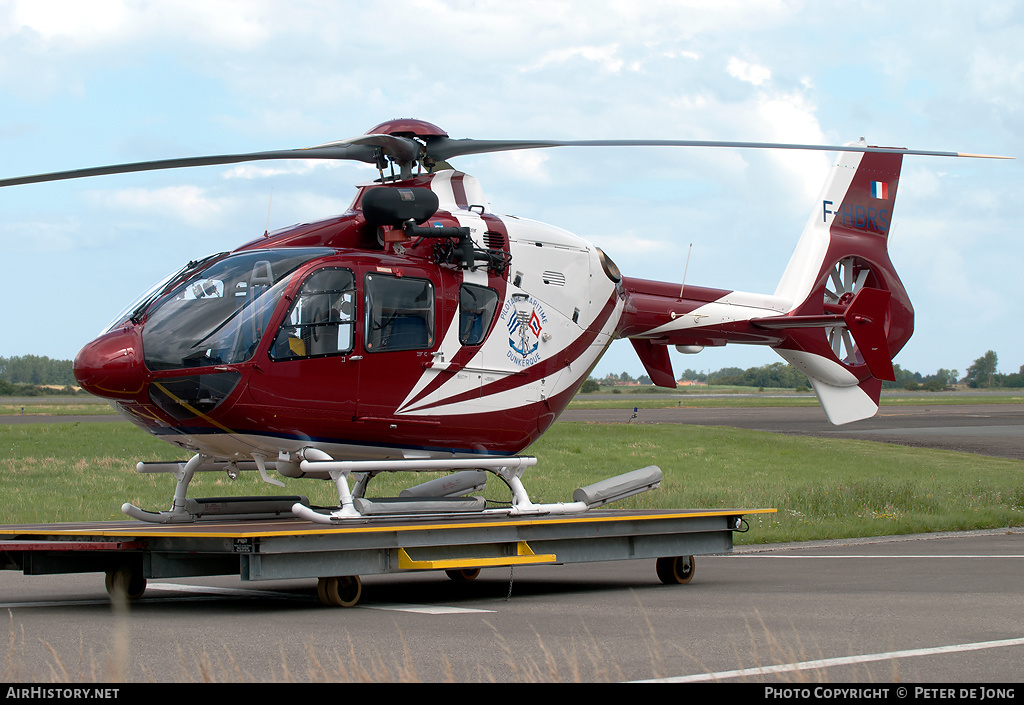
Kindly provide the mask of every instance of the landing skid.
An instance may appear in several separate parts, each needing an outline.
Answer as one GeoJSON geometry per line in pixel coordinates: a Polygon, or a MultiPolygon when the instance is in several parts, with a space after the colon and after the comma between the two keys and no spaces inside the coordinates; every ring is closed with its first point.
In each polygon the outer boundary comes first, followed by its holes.
{"type": "Polygon", "coordinates": [[[306,476],[329,478],[337,489],[339,501],[336,510],[326,511],[312,507],[305,496],[188,499],[186,489],[197,471],[224,471],[234,478],[240,471],[257,470],[265,482],[284,486],[267,475],[268,462],[265,456],[253,454],[253,462],[218,462],[200,453],[185,463],[138,463],[139,472],[165,472],[174,474],[177,481],[171,510],[162,512],[147,511],[125,502],[122,512],[140,521],[165,524],[188,523],[203,519],[253,519],[295,517],[325,525],[379,518],[465,516],[474,514],[515,516],[580,514],[602,505],[659,487],[663,473],[653,465],[575,490],[572,502],[537,504],[531,501],[522,482],[523,472],[537,463],[537,458],[525,456],[447,459],[415,459],[352,461],[338,461],[319,449],[306,448],[297,467],[306,476]],[[367,499],[363,496],[370,480],[381,472],[419,472],[448,471],[454,474],[404,490],[398,498],[367,499]],[[487,471],[499,477],[512,491],[512,500],[509,507],[487,508],[483,497],[466,495],[484,489],[487,471]],[[348,484],[351,476],[356,482],[354,489],[348,484]]]}

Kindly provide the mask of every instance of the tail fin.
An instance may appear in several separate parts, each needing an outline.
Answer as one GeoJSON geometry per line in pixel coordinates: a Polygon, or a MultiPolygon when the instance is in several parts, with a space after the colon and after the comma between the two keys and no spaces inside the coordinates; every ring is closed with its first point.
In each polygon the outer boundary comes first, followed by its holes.
{"type": "Polygon", "coordinates": [[[902,161],[901,154],[844,152],[833,167],[775,294],[797,304],[784,316],[750,321],[753,326],[785,332],[785,338],[773,348],[784,358],[807,375],[831,423],[841,424],[868,417],[876,413],[882,380],[894,380],[891,360],[910,338],[913,330],[913,308],[889,258],[887,247],[902,161]]]}
{"type": "Polygon", "coordinates": [[[666,345],[675,345],[680,352],[697,352],[703,347],[733,343],[766,344],[807,375],[831,423],[841,424],[869,417],[876,413],[883,379],[893,379],[892,359],[912,335],[914,314],[909,298],[889,258],[887,247],[903,154],[842,152],[832,169],[774,296],[675,285],[623,277],[623,286],[629,298],[618,335],[629,337],[653,380],[663,386],[675,386],[666,345]]]}

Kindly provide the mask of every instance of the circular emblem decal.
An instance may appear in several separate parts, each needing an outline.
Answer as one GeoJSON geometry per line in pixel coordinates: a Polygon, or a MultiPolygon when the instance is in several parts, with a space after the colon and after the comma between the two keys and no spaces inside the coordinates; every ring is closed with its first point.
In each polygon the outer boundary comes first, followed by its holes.
{"type": "Polygon", "coordinates": [[[539,361],[540,357],[538,350],[541,333],[547,323],[547,316],[541,304],[534,297],[517,296],[504,304],[500,317],[508,329],[508,346],[507,357],[518,366],[526,367],[539,361]]]}

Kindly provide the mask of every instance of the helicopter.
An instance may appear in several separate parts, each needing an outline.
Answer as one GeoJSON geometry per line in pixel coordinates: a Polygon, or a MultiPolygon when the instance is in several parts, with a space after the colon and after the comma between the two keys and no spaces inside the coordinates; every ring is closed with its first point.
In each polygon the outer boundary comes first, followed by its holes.
{"type": "Polygon", "coordinates": [[[126,503],[121,511],[138,520],[160,523],[192,522],[208,516],[292,516],[322,524],[386,517],[500,512],[514,515],[579,513],[659,486],[662,471],[652,466],[576,490],[572,502],[534,504],[522,483],[523,473],[538,461],[521,454],[553,424],[614,340],[628,337],[654,385],[676,387],[668,346],[687,354],[726,344],[767,345],[807,376],[830,423],[843,425],[875,414],[883,380],[894,380],[892,360],[912,336],[915,312],[886,250],[903,156],[987,157],[991,156],[870,146],[863,140],[840,146],[680,140],[524,141],[453,139],[437,125],[418,119],[394,119],[373,127],[364,135],[309,148],[140,162],[0,180],[2,186],[151,170],[283,159],[341,159],[374,164],[380,178],[359,185],[349,211],[340,215],[275,231],[236,248],[190,262],[126,307],[74,360],[74,375],[85,390],[108,401],[133,424],[193,455],[187,462],[138,463],[139,472],[173,472],[177,481],[171,510],[154,513],[126,503]],[[491,214],[481,183],[447,163],[458,156],[515,150],[590,146],[714,147],[825,150],[839,153],[773,295],[626,277],[601,249],[564,229],[519,217],[491,214]],[[270,470],[286,477],[333,481],[340,499],[336,508],[311,507],[305,496],[193,501],[186,492],[196,471],[257,471],[265,482],[283,487],[270,470]],[[367,500],[366,486],[380,472],[449,472],[389,500],[367,500]],[[513,492],[510,506],[493,509],[471,493],[483,488],[488,472],[503,480],[513,492]]]}

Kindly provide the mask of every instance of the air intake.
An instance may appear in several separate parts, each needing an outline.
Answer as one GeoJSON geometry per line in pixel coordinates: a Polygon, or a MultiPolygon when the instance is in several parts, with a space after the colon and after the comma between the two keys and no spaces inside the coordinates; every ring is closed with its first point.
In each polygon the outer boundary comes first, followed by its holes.
{"type": "Polygon", "coordinates": [[[544,283],[553,286],[564,287],[566,283],[565,276],[562,272],[546,271],[542,275],[542,279],[544,283]]]}
{"type": "Polygon", "coordinates": [[[484,240],[487,248],[493,250],[505,250],[506,242],[504,235],[502,233],[491,231],[486,231],[484,235],[484,240]]]}

